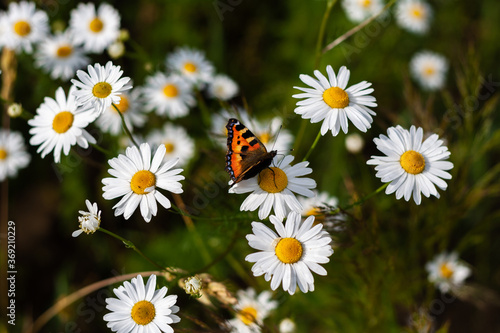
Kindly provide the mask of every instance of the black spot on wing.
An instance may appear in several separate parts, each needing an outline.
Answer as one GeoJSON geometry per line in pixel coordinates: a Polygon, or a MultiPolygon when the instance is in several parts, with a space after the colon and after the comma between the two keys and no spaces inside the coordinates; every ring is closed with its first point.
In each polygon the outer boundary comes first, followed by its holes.
{"type": "Polygon", "coordinates": [[[246,128],[245,127],[245,126],[240,123],[238,123],[235,127],[235,128],[237,131],[241,131],[246,128]]]}
{"type": "Polygon", "coordinates": [[[253,146],[259,143],[258,142],[255,138],[253,140],[249,142],[250,147],[251,146],[253,146]]]}
{"type": "Polygon", "coordinates": [[[247,139],[251,137],[254,137],[253,133],[251,131],[247,130],[246,132],[242,133],[243,138],[247,139]]]}

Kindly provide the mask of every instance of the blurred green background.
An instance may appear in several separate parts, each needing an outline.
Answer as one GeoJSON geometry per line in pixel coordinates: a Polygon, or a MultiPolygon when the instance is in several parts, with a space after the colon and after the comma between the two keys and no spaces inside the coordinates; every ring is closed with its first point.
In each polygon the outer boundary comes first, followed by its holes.
{"type": "MultiPolygon", "coordinates": [[[[420,206],[381,193],[350,212],[343,232],[331,234],[335,240],[335,252],[330,258],[327,277],[315,276],[315,292],[291,296],[279,290],[274,294],[281,304],[266,321],[265,332],[277,332],[277,325],[286,316],[295,319],[299,332],[418,332],[410,318],[416,313],[430,313],[444,332],[500,332],[500,218],[499,201],[500,143],[498,93],[500,82],[499,24],[500,4],[497,0],[469,1],[438,0],[429,2],[435,11],[429,34],[420,37],[397,27],[393,14],[381,22],[374,22],[322,57],[319,68],[324,74],[326,65],[331,64],[336,72],[343,64],[351,70],[350,85],[364,80],[372,82],[378,105],[372,128],[364,136],[365,148],[356,156],[345,151],[345,134],[323,136],[309,159],[318,188],[339,198],[340,206],[346,206],[382,185],[367,161],[371,155],[379,155],[371,139],[385,133],[389,126],[422,126],[426,132],[436,132],[447,141],[454,167],[447,191],[440,191],[441,198],[424,198],[420,206]],[[470,293],[456,297],[441,294],[427,280],[424,264],[444,250],[456,250],[473,269],[470,293]],[[442,92],[425,93],[410,79],[408,64],[413,55],[424,48],[445,55],[450,63],[446,87],[442,92]]],[[[129,221],[113,217],[112,207],[117,201],[103,200],[101,179],[107,176],[107,159],[96,150],[87,155],[74,151],[55,166],[48,155],[43,161],[31,146],[32,163],[9,183],[9,218],[17,223],[17,325],[8,331],[19,332],[60,298],[91,283],[116,275],[156,269],[133,252],[103,233],[72,238],[70,233],[78,228],[78,210],[85,209],[84,200],[96,201],[102,212],[102,226],[134,242],[146,254],[161,264],[195,271],[208,263],[178,214],[161,209],[149,224],[136,212],[129,221]]],[[[295,145],[296,163],[305,155],[320,127],[294,114],[296,86],[303,86],[298,74],[312,74],[319,28],[326,6],[326,1],[201,1],[109,1],[122,15],[122,27],[128,29],[132,40],[146,52],[147,58],[137,58],[133,42],[126,43],[128,55],[116,61],[139,87],[148,74],[163,67],[165,56],[177,46],[190,46],[203,50],[218,72],[227,74],[239,84],[241,93],[236,103],[248,103],[250,113],[261,120],[282,115],[284,126],[296,136],[302,122],[307,122],[305,133],[295,145]],[[232,8],[222,13],[215,9],[220,2],[232,8]]],[[[251,277],[251,264],[243,260],[252,251],[243,236],[251,232],[250,222],[258,219],[255,213],[239,213],[239,206],[246,195],[229,195],[223,184],[230,179],[223,169],[225,152],[211,145],[205,127],[199,121],[199,110],[194,108],[190,115],[175,122],[185,126],[196,141],[197,155],[185,171],[183,200],[188,206],[200,208],[194,223],[213,260],[231,244],[230,252],[207,272],[234,291],[251,285],[259,291],[271,288],[264,279],[251,277]]],[[[42,328],[42,332],[107,332],[102,294],[94,293],[70,306],[42,328]]],[[[47,95],[52,97],[60,84],[35,67],[30,55],[19,55],[15,97],[25,108],[33,113],[47,95]]],[[[219,322],[232,316],[224,307],[208,309],[189,297],[175,284],[167,284],[169,292],[179,295],[181,323],[172,326],[179,332],[217,332],[219,322]],[[193,318],[206,324],[206,328],[196,323],[193,318]]],[[[328,20],[323,46],[354,27],[337,2],[328,20]]],[[[37,1],[38,8],[47,8],[51,22],[68,22],[70,10],[77,6],[73,1],[37,1]]],[[[119,153],[115,138],[98,134],[102,145],[119,153]]],[[[11,119],[11,127],[29,136],[27,124],[21,119],[11,119]]],[[[162,126],[153,119],[141,133],[162,126]]],[[[108,55],[92,56],[93,62],[106,63],[108,55]]],[[[217,112],[221,107],[215,102],[207,102],[211,111],[217,112]]]]}

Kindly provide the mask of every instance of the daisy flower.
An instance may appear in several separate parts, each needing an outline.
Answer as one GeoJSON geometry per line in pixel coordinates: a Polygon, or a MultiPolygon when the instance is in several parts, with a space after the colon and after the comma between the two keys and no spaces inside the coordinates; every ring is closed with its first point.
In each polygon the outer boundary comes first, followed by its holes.
{"type": "Polygon", "coordinates": [[[252,287],[245,290],[239,290],[237,293],[237,298],[238,302],[234,307],[236,314],[236,318],[229,320],[228,325],[231,331],[229,332],[246,333],[256,333],[261,332],[260,326],[263,324],[263,320],[268,317],[269,313],[278,307],[278,302],[271,299],[272,293],[268,291],[264,291],[257,296],[255,291],[252,287]]]}
{"type": "Polygon", "coordinates": [[[167,123],[163,127],[161,130],[157,130],[150,133],[146,141],[155,146],[164,145],[166,149],[165,159],[179,158],[178,166],[185,166],[195,154],[195,146],[194,141],[183,127],[167,123]]]}
{"type": "Polygon", "coordinates": [[[31,157],[26,150],[23,137],[20,133],[6,130],[0,129],[0,182],[4,181],[8,177],[13,177],[17,175],[18,170],[25,167],[29,164],[31,157]]]}
{"type": "Polygon", "coordinates": [[[432,10],[428,3],[421,0],[403,0],[397,2],[395,10],[396,10],[396,21],[400,27],[414,33],[418,34],[422,34],[426,33],[429,29],[430,23],[432,16],[432,10]]]}
{"type": "Polygon", "coordinates": [[[94,3],[79,3],[78,7],[72,10],[69,25],[69,30],[76,45],[82,45],[86,51],[96,53],[101,53],[111,44],[117,39],[120,33],[120,16],[117,10],[110,5],[105,3],[101,4],[96,11],[94,3]]]}
{"type": "Polygon", "coordinates": [[[201,293],[203,286],[203,285],[202,281],[199,276],[195,275],[188,278],[184,281],[184,289],[187,294],[197,297],[201,297],[201,293]]]}
{"type": "Polygon", "coordinates": [[[311,271],[323,276],[327,275],[327,271],[320,265],[329,262],[329,256],[333,254],[333,250],[330,244],[332,240],[326,231],[322,231],[323,225],[318,223],[313,227],[314,216],[310,216],[302,222],[299,213],[289,212],[285,226],[281,219],[270,215],[270,220],[274,227],[276,232],[260,222],[252,222],[252,234],[246,236],[250,247],[260,251],[249,255],[244,260],[255,263],[252,268],[254,276],[265,275],[265,281],[271,281],[271,289],[276,290],[282,284],[283,289],[291,295],[295,293],[297,284],[302,292],[314,291],[314,279],[311,271]]]}
{"type": "MultiPolygon", "coordinates": [[[[243,193],[252,192],[243,202],[240,208],[241,211],[254,211],[259,208],[258,215],[260,219],[265,219],[270,213],[272,207],[275,215],[279,218],[284,218],[288,212],[293,211],[300,213],[302,210],[302,206],[295,196],[294,192],[303,196],[310,197],[315,195],[311,189],[316,188],[316,182],[310,178],[298,178],[311,173],[312,169],[307,167],[309,162],[305,161],[292,166],[290,164],[295,157],[287,154],[278,165],[279,166],[272,166],[263,170],[255,177],[239,182],[230,188],[229,193],[243,193]]],[[[272,164],[276,165],[277,160],[276,156],[272,164]]]]}
{"type": "Polygon", "coordinates": [[[36,111],[36,116],[32,119],[28,120],[28,124],[32,127],[29,131],[32,136],[29,143],[34,146],[39,145],[37,152],[41,153],[42,159],[53,150],[54,161],[59,164],[61,152],[68,156],[71,147],[75,144],[83,148],[88,148],[89,143],[95,144],[96,141],[84,128],[94,121],[96,116],[93,108],[86,106],[77,106],[75,99],[74,93],[76,89],[73,85],[70,89],[67,98],[62,87],[56,89],[55,100],[46,96],[44,101],[36,111]]]}
{"type": "Polygon", "coordinates": [[[296,330],[296,325],[294,321],[292,319],[288,318],[285,318],[280,322],[279,327],[279,332],[282,333],[294,333],[296,330]]]}
{"type": "Polygon", "coordinates": [[[189,112],[189,108],[194,106],[196,102],[192,92],[191,84],[177,74],[169,75],[159,72],[151,76],[146,78],[146,83],[142,90],[143,95],[145,102],[145,108],[149,110],[154,110],[159,115],[166,115],[172,119],[186,116],[189,112]]]}
{"type": "Polygon", "coordinates": [[[345,143],[346,149],[349,153],[356,154],[361,152],[364,146],[364,140],[362,136],[357,133],[351,133],[353,134],[348,134],[345,139],[345,143]]]}
{"type": "Polygon", "coordinates": [[[424,89],[431,90],[436,90],[441,88],[444,86],[446,75],[448,68],[448,61],[441,55],[428,51],[423,51],[416,54],[412,59],[410,63],[410,70],[413,77],[424,89]]]}
{"type": "Polygon", "coordinates": [[[425,267],[429,275],[428,276],[429,281],[437,286],[440,291],[444,293],[448,292],[454,288],[459,287],[463,284],[465,280],[471,273],[470,269],[458,259],[458,254],[454,252],[450,253],[442,253],[438,255],[431,261],[427,263],[425,267]]]}
{"type": "Polygon", "coordinates": [[[85,232],[87,234],[93,234],[97,229],[98,231],[101,221],[101,212],[98,208],[96,203],[93,204],[88,200],[85,201],[88,211],[88,212],[79,210],[79,212],[82,216],[78,216],[79,225],[79,229],[72,233],[72,237],[78,237],[81,233],[85,232]]]}
{"type": "Polygon", "coordinates": [[[195,49],[187,47],[181,47],[183,48],[178,48],[167,57],[166,62],[167,67],[170,71],[178,73],[188,80],[190,82],[199,86],[201,86],[211,81],[214,71],[214,67],[206,58],[204,53],[195,49]]]}
{"type": "Polygon", "coordinates": [[[120,66],[116,66],[109,60],[106,65],[95,64],[94,66],[88,65],[88,73],[78,69],[76,73],[79,80],[73,79],[70,81],[79,89],[74,92],[78,104],[83,105],[92,105],[96,110],[98,116],[105,110],[112,105],[112,103],[116,104],[120,102],[120,94],[125,91],[133,87],[128,83],[131,79],[128,77],[121,77],[123,73],[120,66]]]}
{"type": "MultiPolygon", "coordinates": [[[[118,96],[119,102],[115,104],[118,109],[123,116],[128,129],[132,130],[133,127],[142,127],[145,123],[147,119],[146,115],[141,110],[141,104],[139,99],[140,95],[140,91],[137,89],[125,92],[118,96]]],[[[97,118],[96,123],[97,125],[103,132],[107,132],[113,135],[117,135],[122,133],[122,121],[120,116],[114,107],[110,106],[97,118]]]]}
{"type": "Polygon", "coordinates": [[[84,53],[82,49],[73,45],[71,35],[67,32],[65,33],[61,33],[46,39],[40,43],[35,56],[37,66],[50,73],[51,77],[54,79],[60,79],[67,81],[74,76],[76,70],[84,67],[89,62],[89,58],[84,53]]]}
{"type": "Polygon", "coordinates": [[[49,31],[48,20],[47,14],[41,10],[36,10],[35,2],[20,1],[22,2],[11,2],[6,13],[0,16],[0,40],[3,46],[7,48],[12,49],[18,52],[24,51],[28,53],[32,53],[34,44],[44,40],[49,31]]]}
{"type": "Polygon", "coordinates": [[[299,200],[303,207],[301,214],[304,218],[305,217],[312,215],[316,217],[316,222],[321,222],[318,220],[324,220],[324,215],[322,211],[321,207],[338,207],[338,198],[330,196],[327,192],[319,192],[313,191],[315,195],[311,197],[307,198],[301,197],[299,200]]]}
{"type": "Polygon", "coordinates": [[[115,216],[119,216],[123,214],[125,219],[129,218],[140,204],[141,213],[145,221],[149,222],[152,216],[156,216],[157,212],[157,201],[166,209],[171,208],[171,203],[157,188],[163,189],[175,193],[183,193],[179,180],[184,180],[184,176],[178,175],[183,169],[179,169],[169,170],[177,163],[176,159],[163,163],[163,159],[165,155],[166,151],[165,145],[160,145],[151,161],[151,149],[148,143],[144,143],[140,145],[140,150],[135,146],[127,148],[125,155],[120,154],[119,156],[108,161],[111,167],[108,171],[113,177],[102,179],[104,195],[104,199],[109,200],[122,197],[120,201],[113,207],[115,216]]]}
{"type": "Polygon", "coordinates": [[[171,324],[180,322],[180,318],[174,314],[179,311],[179,307],[175,305],[177,299],[177,295],[172,295],[166,296],[168,290],[166,286],[156,290],[156,275],[152,274],[149,278],[145,286],[141,274],[131,280],[131,282],[125,281],[123,285],[112,290],[118,298],[106,298],[106,308],[112,312],[104,315],[104,319],[107,323],[107,327],[114,332],[123,333],[134,332],[151,333],[162,332],[173,333],[174,331],[171,324]]]}
{"type": "Polygon", "coordinates": [[[210,97],[225,101],[229,100],[234,97],[238,94],[239,88],[237,84],[232,79],[225,75],[220,74],[213,77],[209,84],[208,89],[208,94],[210,97]]]}
{"type": "Polygon", "coordinates": [[[347,134],[348,128],[348,118],[361,132],[366,132],[371,126],[375,112],[368,108],[377,106],[375,97],[368,95],[373,92],[373,88],[369,88],[371,83],[363,81],[346,89],[350,74],[350,71],[343,65],[336,76],[331,66],[327,66],[328,79],[316,69],[314,72],[317,80],[308,75],[300,74],[300,80],[312,88],[293,87],[304,92],[293,95],[294,98],[306,98],[297,102],[295,113],[300,114],[305,119],[310,119],[312,124],[323,120],[321,128],[321,134],[324,135],[330,130],[335,137],[342,127],[343,132],[347,134]]]}
{"type": "Polygon", "coordinates": [[[381,0],[345,0],[341,3],[349,19],[353,22],[358,23],[378,13],[382,10],[384,6],[381,0]]]}
{"type": "Polygon", "coordinates": [[[412,197],[418,206],[421,202],[421,193],[426,197],[433,195],[440,198],[436,186],[443,190],[447,189],[447,183],[442,179],[452,179],[451,175],[445,171],[453,168],[453,164],[447,160],[450,155],[448,149],[439,138],[437,134],[433,134],[423,141],[423,129],[412,126],[409,131],[399,126],[388,128],[388,136],[382,135],[374,140],[377,147],[386,156],[373,156],[366,163],[370,165],[375,165],[376,175],[383,182],[390,182],[386,189],[386,194],[396,193],[397,200],[403,197],[407,201],[412,197]]]}

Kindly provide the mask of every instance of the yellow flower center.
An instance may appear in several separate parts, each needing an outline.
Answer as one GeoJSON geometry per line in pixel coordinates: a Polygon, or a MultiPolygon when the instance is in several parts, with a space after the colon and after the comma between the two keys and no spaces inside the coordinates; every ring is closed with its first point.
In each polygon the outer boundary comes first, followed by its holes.
{"type": "Polygon", "coordinates": [[[365,8],[369,7],[371,4],[371,0],[364,0],[361,2],[361,6],[365,8]]]}
{"type": "Polygon", "coordinates": [[[144,300],[135,303],[131,311],[131,316],[134,321],[139,325],[147,325],[154,320],[156,315],[155,306],[151,302],[144,300]]]}
{"type": "Polygon", "coordinates": [[[190,62],[186,62],[184,65],[184,70],[188,72],[192,73],[196,72],[197,68],[196,65],[190,62]]]}
{"type": "Polygon", "coordinates": [[[176,97],[178,94],[178,90],[176,86],[172,84],[166,84],[163,89],[163,94],[164,92],[165,96],[172,98],[172,97],[176,97]]]}
{"type": "Polygon", "coordinates": [[[436,69],[435,68],[431,66],[428,66],[423,69],[423,75],[426,76],[432,76],[436,71],[436,69]]]}
{"type": "Polygon", "coordinates": [[[57,57],[61,58],[65,58],[71,55],[73,51],[72,47],[69,45],[63,45],[58,48],[56,52],[57,57]]]}
{"type": "Polygon", "coordinates": [[[96,84],[95,84],[92,90],[93,95],[98,98],[105,98],[109,96],[111,94],[112,90],[112,86],[107,82],[100,82],[96,84]]]}
{"type": "Polygon", "coordinates": [[[301,243],[297,239],[288,237],[286,238],[280,238],[275,248],[275,253],[280,261],[286,264],[292,264],[297,262],[301,259],[303,252],[303,248],[301,243]]]}
{"type": "Polygon", "coordinates": [[[425,160],[423,156],[423,155],[418,152],[411,150],[407,150],[400,158],[400,163],[404,170],[409,173],[412,174],[418,174],[422,172],[424,170],[425,166],[425,160]]]}
{"type": "Polygon", "coordinates": [[[150,187],[154,186],[156,183],[156,179],[155,175],[151,172],[147,170],[140,170],[133,175],[130,185],[132,190],[137,194],[145,194],[145,190],[150,187]]]}
{"type": "Polygon", "coordinates": [[[27,36],[31,31],[31,27],[29,23],[21,20],[21,21],[16,22],[14,25],[14,32],[20,36],[23,37],[27,36]]]}
{"type": "Polygon", "coordinates": [[[271,135],[270,134],[266,132],[267,133],[263,133],[260,135],[260,139],[262,143],[266,144],[270,141],[271,137],[271,135]]]}
{"type": "Polygon", "coordinates": [[[450,269],[447,263],[443,263],[440,267],[440,272],[441,276],[447,279],[449,279],[451,278],[453,274],[453,270],[450,269]]]}
{"type": "MultiPolygon", "coordinates": [[[[119,103],[115,103],[115,105],[122,114],[126,112],[129,108],[129,101],[127,97],[121,94],[119,103]]],[[[113,107],[112,109],[116,112],[116,111],[113,107]]]]}
{"type": "Polygon", "coordinates": [[[0,160],[2,160],[6,159],[8,154],[7,151],[1,148],[0,149],[0,160]]]}
{"type": "Polygon", "coordinates": [[[421,6],[417,5],[414,5],[411,11],[412,14],[415,18],[422,19],[424,14],[423,9],[421,6]]]}
{"type": "Polygon", "coordinates": [[[324,102],[332,108],[344,108],[348,106],[349,104],[349,98],[347,93],[342,89],[338,87],[331,87],[324,91],[323,96],[323,98],[324,102]]]}
{"type": "Polygon", "coordinates": [[[96,17],[90,22],[89,27],[91,31],[95,33],[99,33],[103,28],[104,24],[103,23],[100,19],[96,17]]]}
{"type": "Polygon", "coordinates": [[[74,116],[71,112],[67,111],[63,111],[59,113],[54,117],[52,126],[55,132],[61,134],[67,132],[71,127],[73,123],[74,117],[74,116]]]}
{"type": "Polygon", "coordinates": [[[244,324],[248,326],[256,321],[257,311],[254,307],[248,306],[239,311],[238,315],[237,316],[244,324]]]}
{"type": "Polygon", "coordinates": [[[169,142],[165,142],[164,144],[166,149],[166,153],[172,153],[174,151],[175,147],[175,145],[173,143],[169,142]]]}
{"type": "Polygon", "coordinates": [[[318,224],[319,223],[323,223],[325,220],[325,215],[320,208],[316,207],[313,207],[307,211],[305,215],[306,216],[315,216],[314,225],[318,224]]]}
{"type": "Polygon", "coordinates": [[[258,183],[261,188],[265,191],[269,193],[277,193],[282,191],[286,188],[288,184],[288,180],[287,176],[285,172],[279,168],[275,167],[271,167],[263,170],[259,173],[258,179],[258,183]]]}

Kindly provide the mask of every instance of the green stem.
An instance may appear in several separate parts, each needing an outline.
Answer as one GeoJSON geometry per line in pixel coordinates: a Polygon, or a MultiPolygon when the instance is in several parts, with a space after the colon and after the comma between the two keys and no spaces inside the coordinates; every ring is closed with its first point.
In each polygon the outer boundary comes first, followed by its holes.
{"type": "Polygon", "coordinates": [[[326,9],[321,23],[317,41],[316,45],[315,60],[314,67],[316,70],[319,66],[320,61],[322,56],[322,46],[327,23],[331,10],[336,2],[336,0],[328,0],[326,9]]]}
{"type": "Polygon", "coordinates": [[[210,112],[204,100],[200,90],[196,87],[196,97],[198,101],[198,105],[201,112],[202,118],[204,125],[209,127],[211,123],[211,121],[210,112]]]}
{"type": "Polygon", "coordinates": [[[165,267],[160,265],[148,257],[140,250],[130,241],[112,232],[101,227],[98,230],[103,232],[123,242],[127,248],[131,248],[132,249],[153,265],[163,271],[165,271],[168,269],[165,267]]]}
{"type": "Polygon", "coordinates": [[[318,143],[321,136],[321,130],[320,130],[317,135],[314,142],[313,143],[308,151],[304,157],[302,161],[306,161],[315,147],[316,147],[317,143],[318,143]]]}
{"type": "Polygon", "coordinates": [[[110,151],[102,147],[97,144],[89,143],[92,147],[104,154],[108,157],[110,158],[113,157],[113,153],[110,151]]]}
{"type": "Polygon", "coordinates": [[[364,197],[352,204],[347,206],[344,208],[338,208],[330,212],[330,214],[334,214],[353,208],[362,204],[367,200],[374,196],[385,189],[389,184],[390,183],[386,183],[380,187],[376,190],[370,194],[364,197]]]}
{"type": "Polygon", "coordinates": [[[112,105],[116,111],[120,116],[122,122],[122,126],[125,132],[129,137],[134,145],[139,148],[139,146],[133,137],[130,131],[127,126],[123,115],[118,108],[113,102],[112,105]]]}

